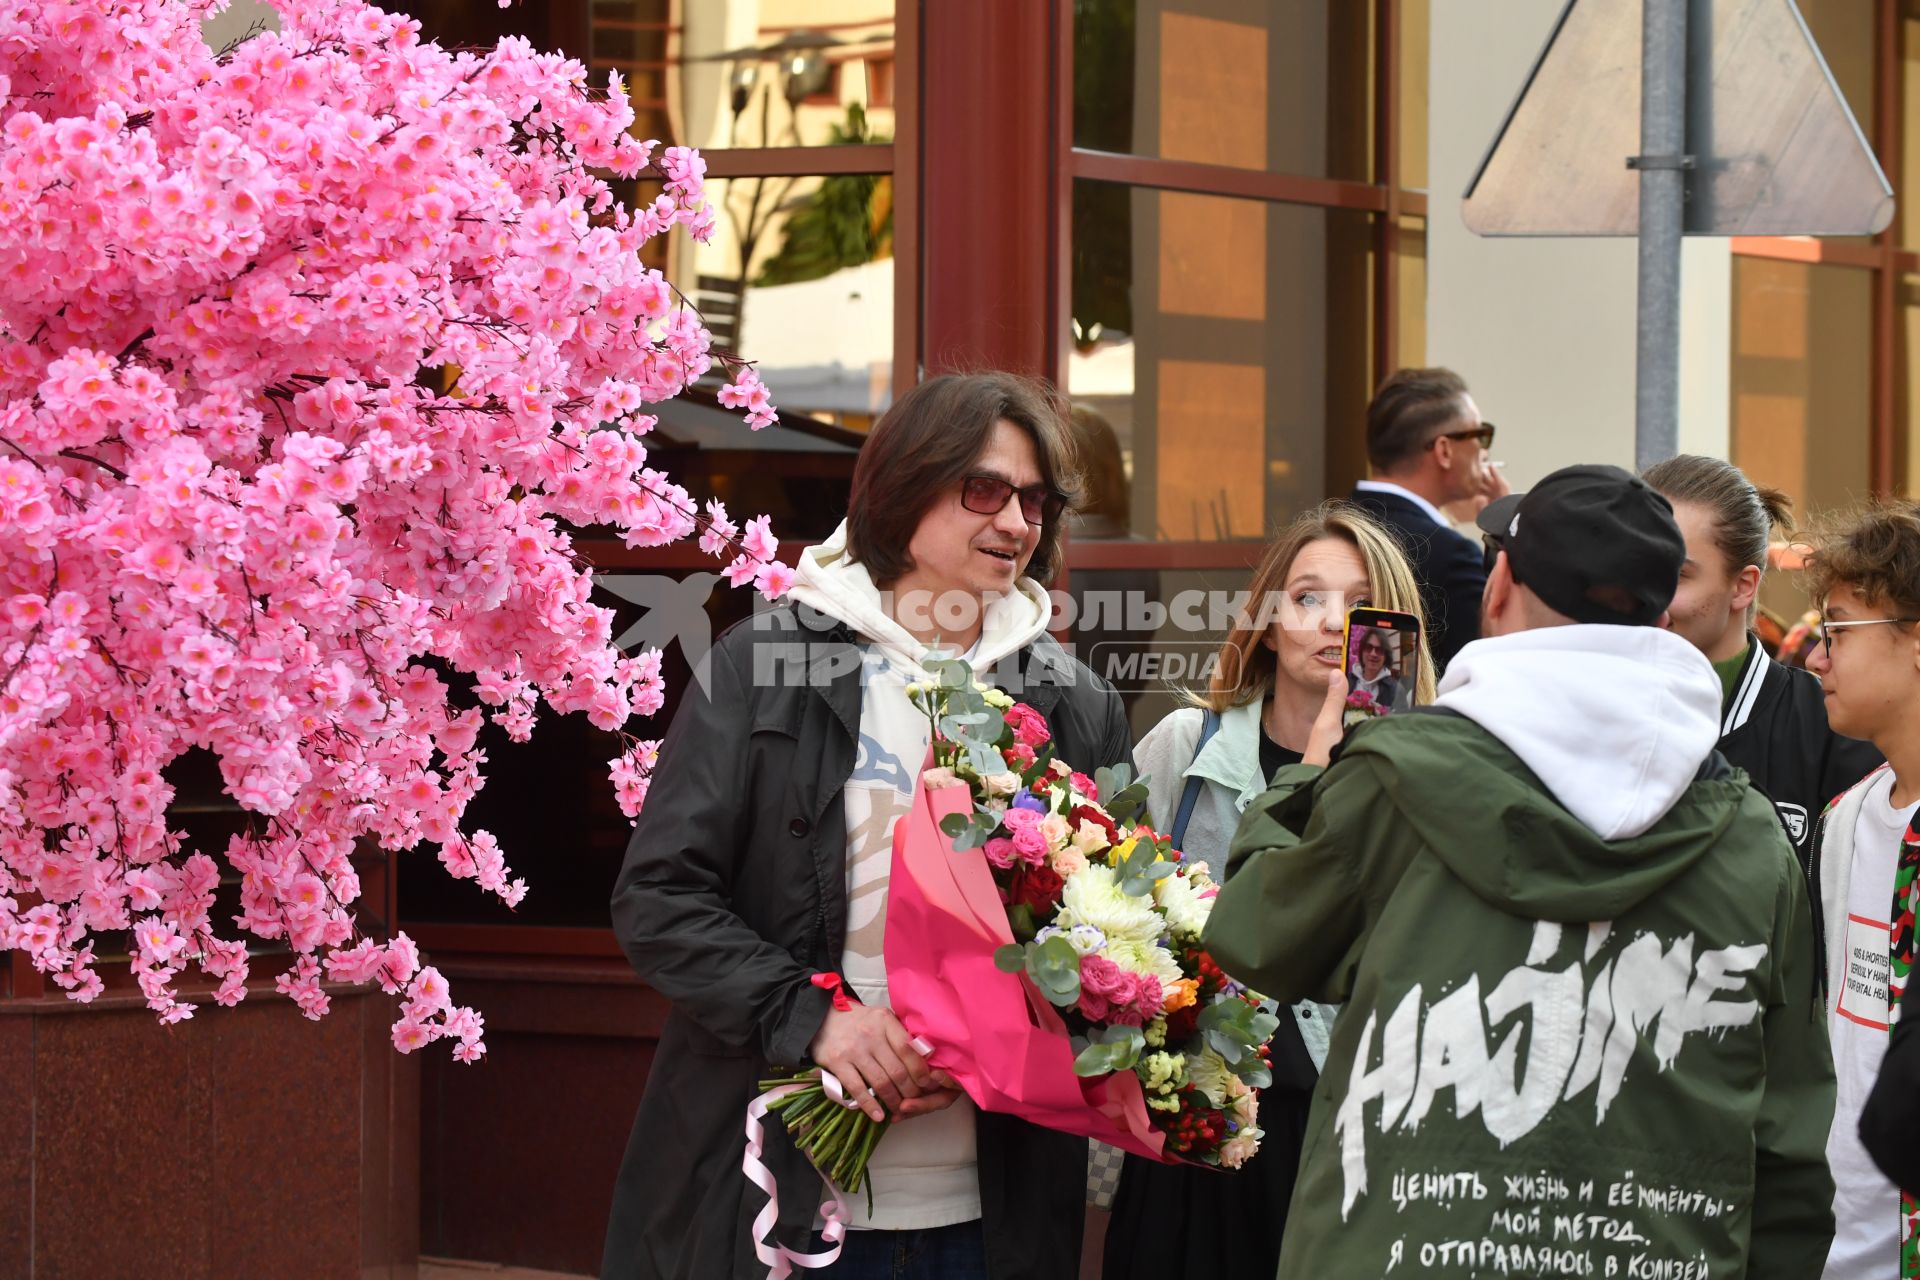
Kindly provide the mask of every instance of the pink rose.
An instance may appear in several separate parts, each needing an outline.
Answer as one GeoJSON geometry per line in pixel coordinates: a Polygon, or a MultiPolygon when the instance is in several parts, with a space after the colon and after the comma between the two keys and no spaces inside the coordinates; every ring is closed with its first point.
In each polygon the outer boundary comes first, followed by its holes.
{"type": "Polygon", "coordinates": [[[1093,780],[1083,773],[1078,771],[1071,773],[1070,780],[1071,787],[1089,800],[1097,801],[1099,797],[1098,789],[1093,780]]]}
{"type": "Polygon", "coordinates": [[[1050,851],[1046,839],[1036,826],[1026,826],[1013,833],[1012,843],[1024,862],[1032,866],[1038,866],[1045,862],[1050,851]]]}
{"type": "Polygon", "coordinates": [[[1013,729],[1016,741],[1030,748],[1036,749],[1050,740],[1051,735],[1044,718],[1035,709],[1024,703],[1017,703],[1006,711],[1003,718],[1013,729]]]}
{"type": "Polygon", "coordinates": [[[1002,822],[1009,832],[1017,835],[1020,831],[1038,828],[1044,815],[1037,810],[1020,807],[1008,808],[1002,817],[1002,822]]]}
{"type": "Polygon", "coordinates": [[[1091,1020],[1102,1022],[1125,1022],[1129,1025],[1140,1025],[1140,1021],[1128,1018],[1126,1007],[1137,1002],[1139,995],[1139,979],[1098,954],[1082,957],[1080,1011],[1091,1020]]]}
{"type": "Polygon", "coordinates": [[[991,865],[1003,869],[1012,866],[1018,855],[1014,841],[1005,837],[996,837],[989,840],[985,847],[985,853],[991,865]]]}

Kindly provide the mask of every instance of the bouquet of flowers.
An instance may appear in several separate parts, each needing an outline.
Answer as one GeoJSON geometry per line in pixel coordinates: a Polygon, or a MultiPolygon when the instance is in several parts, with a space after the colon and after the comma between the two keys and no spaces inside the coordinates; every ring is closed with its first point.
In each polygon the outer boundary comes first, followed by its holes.
{"type": "Polygon", "coordinates": [[[1354,690],[1348,694],[1346,701],[1346,709],[1343,715],[1343,727],[1350,728],[1367,720],[1388,713],[1389,708],[1372,694],[1361,690],[1354,690]]]}
{"type": "MultiPolygon", "coordinates": [[[[935,659],[925,664],[933,680],[907,689],[933,726],[930,765],[920,778],[925,827],[897,826],[886,947],[894,1009],[910,1032],[932,1044],[931,1062],[954,1075],[979,1106],[1099,1139],[1152,1158],[1236,1168],[1258,1149],[1257,1091],[1270,1082],[1266,1045],[1279,1023],[1272,1004],[1224,975],[1200,943],[1217,887],[1204,863],[1190,862],[1139,818],[1147,792],[1125,765],[1087,775],[1054,757],[1049,728],[1037,710],[977,681],[964,661],[935,659]],[[927,844],[938,842],[943,874],[926,875],[927,844]]],[[[835,1186],[852,1193],[866,1184],[866,1164],[885,1125],[833,1101],[833,1083],[814,1074],[766,1084],[787,1090],[773,1103],[801,1150],[835,1186]]]]}

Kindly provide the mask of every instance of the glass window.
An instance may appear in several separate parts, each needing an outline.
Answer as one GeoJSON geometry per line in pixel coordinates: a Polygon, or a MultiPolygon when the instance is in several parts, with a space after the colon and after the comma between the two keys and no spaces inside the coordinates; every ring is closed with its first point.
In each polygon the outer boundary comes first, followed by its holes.
{"type": "Polygon", "coordinates": [[[717,344],[754,360],[783,415],[807,416],[862,431],[890,403],[893,372],[894,277],[891,176],[836,175],[824,177],[755,177],[708,181],[707,192],[716,212],[715,234],[705,246],[678,235],[670,241],[668,275],[701,312],[717,344]]]}
{"type": "Polygon", "coordinates": [[[1899,212],[1898,230],[1900,243],[1909,249],[1920,248],[1920,18],[1909,16],[1903,20],[1903,61],[1902,65],[1904,120],[1901,132],[1902,140],[1901,189],[1896,193],[1899,212]]]}
{"type": "Polygon", "coordinates": [[[1074,140],[1076,147],[1280,173],[1368,181],[1371,173],[1371,5],[1347,0],[1074,0],[1074,140]]]}
{"type": "MultiPolygon", "coordinates": [[[[1733,259],[1732,392],[1731,457],[1755,482],[1780,488],[1793,499],[1799,519],[1850,505],[1869,497],[1872,277],[1869,271],[1738,256],[1733,259]]],[[[1768,575],[1761,602],[1784,617],[1798,616],[1805,603],[1793,574],[1768,575]]]]}
{"type": "Polygon", "coordinates": [[[1399,308],[1396,334],[1397,364],[1403,367],[1424,367],[1426,362],[1427,239],[1425,218],[1402,217],[1396,230],[1395,245],[1399,308]]]}
{"type": "Polygon", "coordinates": [[[1896,433],[1896,472],[1892,483],[1907,497],[1920,496],[1920,439],[1916,439],[1916,416],[1914,412],[1916,392],[1920,390],[1920,276],[1907,275],[1902,278],[1899,288],[1899,311],[1902,339],[1905,345],[1905,360],[1898,370],[1899,399],[1895,409],[1896,433]]]}
{"type": "Polygon", "coordinates": [[[1103,419],[1119,443],[1130,487],[1126,534],[1154,540],[1252,539],[1329,493],[1328,433],[1358,431],[1368,391],[1369,215],[1352,212],[1079,181],[1073,195],[1072,330],[1074,345],[1065,376],[1074,405],[1103,419]]]}
{"type": "Polygon", "coordinates": [[[590,15],[591,64],[596,73],[615,68],[626,78],[637,114],[637,134],[701,148],[815,146],[889,141],[894,133],[890,63],[894,55],[895,0],[593,0],[590,15]]]}
{"type": "Polygon", "coordinates": [[[1876,4],[1869,0],[1799,0],[1798,8],[1862,131],[1872,136],[1875,48],[1874,33],[1876,4]]]}
{"type": "Polygon", "coordinates": [[[1403,0],[1399,6],[1398,107],[1398,145],[1399,187],[1424,191],[1428,187],[1430,10],[1430,0],[1403,0]]]}

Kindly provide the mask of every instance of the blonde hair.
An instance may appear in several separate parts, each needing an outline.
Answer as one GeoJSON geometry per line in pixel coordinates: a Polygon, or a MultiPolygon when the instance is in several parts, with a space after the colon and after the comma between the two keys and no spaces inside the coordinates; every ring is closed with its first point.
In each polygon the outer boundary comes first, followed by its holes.
{"type": "Polygon", "coordinates": [[[1256,653],[1270,629],[1272,615],[1263,603],[1283,591],[1294,561],[1306,546],[1326,538],[1339,538],[1355,548],[1365,568],[1374,607],[1411,614],[1421,620],[1415,702],[1429,704],[1435,696],[1435,678],[1426,633],[1427,624],[1413,571],[1394,535],[1358,508],[1343,501],[1332,501],[1301,515],[1272,540],[1258,565],[1249,586],[1247,606],[1241,610],[1217,654],[1211,684],[1195,701],[1217,712],[1264,699],[1274,684],[1274,662],[1257,660],[1256,653]]]}

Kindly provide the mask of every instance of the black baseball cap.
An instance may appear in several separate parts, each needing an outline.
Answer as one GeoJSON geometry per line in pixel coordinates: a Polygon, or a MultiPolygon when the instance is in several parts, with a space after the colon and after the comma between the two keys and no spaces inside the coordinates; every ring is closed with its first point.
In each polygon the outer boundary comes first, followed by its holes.
{"type": "Polygon", "coordinates": [[[1476,517],[1479,528],[1507,554],[1512,575],[1551,608],[1577,622],[1643,626],[1656,623],[1672,602],[1687,551],[1668,500],[1626,469],[1604,465],[1576,465],[1553,472],[1528,491],[1495,499],[1476,517]]]}

